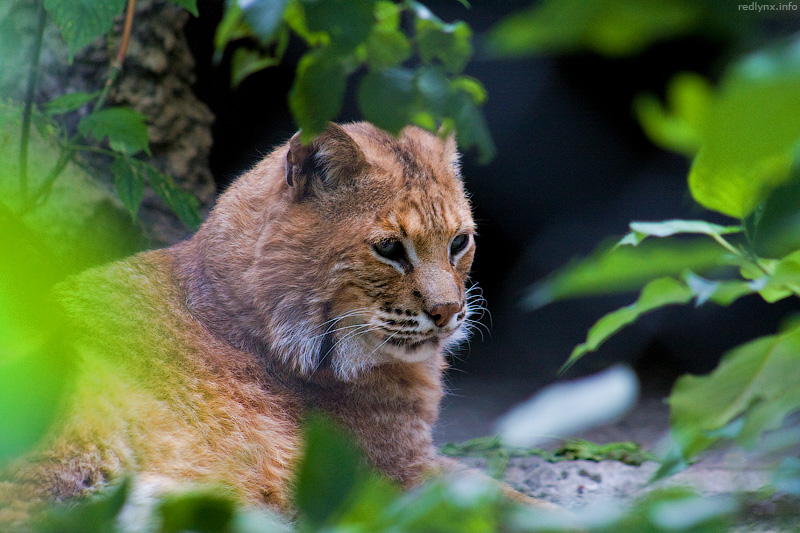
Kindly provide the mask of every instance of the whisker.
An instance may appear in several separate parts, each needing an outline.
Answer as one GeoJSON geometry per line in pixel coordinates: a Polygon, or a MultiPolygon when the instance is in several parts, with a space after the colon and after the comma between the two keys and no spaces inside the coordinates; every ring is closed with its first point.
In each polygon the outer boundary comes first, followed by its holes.
{"type": "Polygon", "coordinates": [[[361,312],[370,310],[370,307],[363,307],[361,308],[356,308],[348,311],[342,314],[328,320],[315,327],[320,328],[324,327],[329,324],[337,322],[354,315],[361,313],[361,312]]]}
{"type": "Polygon", "coordinates": [[[388,337],[380,344],[374,349],[370,352],[369,356],[375,355],[373,354],[382,347],[390,340],[401,331],[397,331],[388,337]]]}

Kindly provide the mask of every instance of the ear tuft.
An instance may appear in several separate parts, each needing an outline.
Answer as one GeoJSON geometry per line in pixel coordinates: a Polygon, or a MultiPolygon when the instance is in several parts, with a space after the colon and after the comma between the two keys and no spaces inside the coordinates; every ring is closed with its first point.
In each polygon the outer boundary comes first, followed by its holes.
{"type": "Polygon", "coordinates": [[[368,166],[365,156],[355,140],[339,125],[330,123],[327,129],[309,144],[303,145],[301,141],[301,132],[297,132],[290,140],[286,163],[286,179],[288,184],[296,190],[297,199],[313,193],[322,193],[326,190],[339,186],[356,178],[364,172],[368,166]]]}

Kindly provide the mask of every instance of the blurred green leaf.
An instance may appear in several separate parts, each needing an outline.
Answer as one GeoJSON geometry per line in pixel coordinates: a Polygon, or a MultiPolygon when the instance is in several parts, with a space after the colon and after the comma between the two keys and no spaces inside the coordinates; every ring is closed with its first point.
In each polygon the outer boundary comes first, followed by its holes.
{"type": "Polygon", "coordinates": [[[321,414],[313,414],[307,418],[304,429],[304,449],[295,473],[294,492],[295,502],[303,520],[311,526],[318,528],[328,523],[337,512],[341,512],[361,481],[365,481],[366,471],[361,453],[342,429],[321,414]]]}
{"type": "Polygon", "coordinates": [[[736,218],[744,218],[767,197],[770,191],[788,179],[800,142],[800,59],[798,53],[800,40],[775,51],[761,52],[748,57],[727,73],[711,111],[703,137],[703,142],[689,172],[689,186],[695,200],[705,207],[736,218]]]}
{"type": "Polygon", "coordinates": [[[725,530],[726,519],[737,510],[734,501],[728,498],[708,499],[693,494],[686,497],[663,501],[654,501],[648,513],[651,523],[661,531],[706,531],[713,532],[725,530]]]}
{"type": "Polygon", "coordinates": [[[366,42],[367,61],[371,69],[376,70],[386,68],[395,67],[401,64],[411,56],[411,45],[407,37],[400,31],[396,29],[392,30],[380,30],[376,27],[370,34],[366,42]]]}
{"type": "MultiPolygon", "coordinates": [[[[65,335],[63,331],[43,329],[28,331],[29,339],[37,338],[43,343],[24,354],[4,352],[7,339],[0,339],[0,419],[4,428],[0,435],[0,466],[5,461],[21,455],[31,450],[36,446],[55,420],[70,375],[71,365],[76,359],[73,346],[54,337],[65,335]]],[[[42,310],[39,317],[47,312],[42,310]]]]}
{"type": "Polygon", "coordinates": [[[111,30],[116,16],[120,14],[125,4],[125,0],[44,0],[44,6],[52,16],[68,45],[70,60],[77,51],[111,30]]]}
{"type": "Polygon", "coordinates": [[[146,116],[131,109],[123,107],[111,107],[94,112],[82,118],[78,125],[79,132],[84,136],[92,135],[96,140],[101,141],[107,137],[110,147],[115,151],[129,155],[133,155],[141,151],[149,153],[149,137],[146,122],[146,116]]]}
{"type": "Polygon", "coordinates": [[[73,92],[61,96],[47,102],[44,106],[44,111],[49,115],[53,115],[64,114],[80,108],[93,100],[99,96],[98,92],[89,93],[79,92],[73,92]]]}
{"type": "Polygon", "coordinates": [[[100,493],[78,504],[63,504],[37,520],[35,530],[42,533],[58,533],[71,532],[94,533],[115,533],[118,529],[116,523],[117,518],[129,494],[131,482],[129,478],[124,478],[121,483],[104,490],[100,493]]]}
{"type": "Polygon", "coordinates": [[[302,142],[308,142],[326,129],[328,123],[336,118],[341,108],[346,86],[347,71],[342,58],[323,48],[304,55],[298,66],[295,80],[289,95],[289,104],[293,115],[302,131],[302,142]]]}
{"type": "Polygon", "coordinates": [[[759,288],[759,293],[765,301],[772,303],[793,295],[800,296],[800,249],[775,262],[767,263],[770,274],[761,276],[755,279],[758,282],[764,281],[763,287],[759,288]]]}
{"type": "Polygon", "coordinates": [[[170,208],[187,227],[194,230],[202,223],[202,217],[199,211],[199,202],[193,195],[179,188],[169,175],[164,174],[151,165],[140,161],[130,160],[135,161],[139,174],[145,176],[156,194],[165,201],[170,208]]]}
{"type": "Polygon", "coordinates": [[[197,0],[168,0],[171,2],[185,9],[190,12],[193,16],[198,17],[199,13],[197,6],[197,0]]]}
{"type": "Polygon", "coordinates": [[[288,26],[310,46],[313,47],[322,45],[326,45],[330,43],[330,37],[325,31],[313,31],[308,27],[306,12],[301,2],[297,1],[293,1],[288,4],[284,13],[284,19],[288,26]]]}
{"type": "Polygon", "coordinates": [[[605,315],[589,329],[586,341],[574,348],[563,369],[566,369],[587,353],[598,349],[600,345],[624,327],[636,321],[641,315],[664,306],[676,304],[684,304],[690,301],[693,295],[691,290],[684,284],[672,278],[659,278],[648,283],[642,290],[638,299],[632,304],[605,315]]]}
{"type": "Polygon", "coordinates": [[[132,217],[135,219],[144,194],[144,177],[139,174],[138,167],[125,158],[121,157],[115,160],[111,168],[114,178],[115,187],[119,198],[132,217]]]}
{"type": "Polygon", "coordinates": [[[252,30],[256,37],[263,43],[267,44],[273,41],[283,21],[283,14],[290,0],[234,0],[237,5],[242,11],[243,17],[252,30]]]}
{"type": "Polygon", "coordinates": [[[780,466],[777,470],[776,477],[774,484],[776,489],[781,492],[797,496],[800,495],[800,458],[794,457],[785,457],[782,461],[780,466]]]}
{"type": "Polygon", "coordinates": [[[214,37],[214,62],[218,64],[222,57],[222,53],[225,48],[231,41],[251,35],[251,30],[244,19],[243,12],[239,6],[237,1],[227,1],[223,17],[216,29],[214,37]]]}
{"type": "Polygon", "coordinates": [[[240,507],[234,516],[231,529],[232,533],[296,533],[296,528],[291,527],[288,518],[279,515],[275,512],[265,509],[249,509],[240,507]]]}
{"type": "Polygon", "coordinates": [[[764,277],[753,281],[744,281],[732,280],[721,281],[705,279],[689,271],[685,277],[686,284],[691,290],[698,306],[708,301],[711,301],[719,305],[725,306],[729,305],[741,297],[756,293],[763,289],[767,281],[764,277]]]}
{"type": "Polygon", "coordinates": [[[378,0],[375,2],[374,13],[376,21],[376,27],[385,30],[400,30],[401,14],[403,6],[390,0],[378,0]]]}
{"type": "Polygon", "coordinates": [[[337,528],[341,530],[346,530],[350,527],[363,531],[386,531],[395,525],[384,517],[385,512],[402,493],[401,488],[392,483],[387,479],[376,475],[372,475],[365,478],[357,484],[350,499],[335,520],[337,528]]]}
{"type": "Polygon", "coordinates": [[[233,495],[218,487],[198,487],[189,491],[169,494],[159,503],[158,513],[161,517],[160,531],[164,533],[176,533],[184,531],[203,532],[211,533],[227,531],[231,529],[236,507],[236,502],[233,495]]]}
{"type": "Polygon", "coordinates": [[[702,5],[686,0],[658,0],[644,3],[633,0],[543,0],[500,21],[489,32],[489,50],[496,55],[513,57],[534,54],[552,54],[590,51],[611,57],[637,54],[653,43],[692,32],[701,24],[706,16],[702,5]]]}
{"type": "Polygon", "coordinates": [[[400,5],[393,2],[379,1],[375,3],[375,16],[376,22],[365,43],[368,65],[374,70],[399,66],[411,56],[411,43],[400,27],[400,5]]]}
{"type": "Polygon", "coordinates": [[[619,242],[620,245],[638,245],[648,237],[667,237],[679,234],[703,234],[718,239],[724,234],[741,233],[744,229],[740,226],[723,226],[700,220],[680,220],[676,219],[659,222],[632,222],[628,225],[632,231],[619,242]]]}
{"type": "Polygon", "coordinates": [[[305,18],[308,29],[312,32],[325,32],[330,36],[331,46],[344,51],[352,50],[366,39],[369,34],[375,20],[373,13],[374,0],[300,0],[305,11],[305,18]]]}
{"type": "Polygon", "coordinates": [[[649,240],[635,248],[626,246],[611,248],[603,245],[589,257],[575,261],[532,286],[523,302],[528,309],[535,309],[556,301],[579,296],[619,293],[636,290],[655,278],[680,275],[688,269],[701,274],[724,263],[726,252],[716,244],[707,241],[689,240],[674,242],[670,240],[649,240]]]}
{"type": "Polygon", "coordinates": [[[795,328],[784,333],[760,338],[733,349],[724,356],[716,370],[705,376],[685,375],[677,381],[668,400],[671,407],[671,426],[673,435],[685,458],[691,458],[721,437],[712,438],[709,434],[726,426],[739,417],[745,418],[742,429],[736,438],[742,445],[753,445],[763,431],[777,428],[787,414],[800,409],[800,374],[796,371],[800,363],[800,329],[795,328]]]}
{"type": "Polygon", "coordinates": [[[253,74],[266,68],[278,65],[282,62],[280,57],[274,57],[264,56],[261,52],[243,47],[239,47],[234,52],[231,61],[231,86],[234,88],[238,87],[244,79],[253,74]]]}
{"type": "Polygon", "coordinates": [[[704,77],[691,73],[680,73],[671,80],[667,88],[667,108],[666,110],[654,95],[641,95],[634,100],[633,108],[644,131],[657,146],[689,156],[694,156],[700,147],[715,96],[710,84],[704,77]]]}
{"type": "Polygon", "coordinates": [[[419,16],[420,10],[415,22],[416,41],[420,56],[424,62],[430,63],[437,59],[449,73],[458,73],[462,71],[472,54],[472,47],[471,43],[472,31],[466,23],[460,21],[449,24],[445,24],[437,18],[429,16],[419,16]]]}
{"type": "Polygon", "coordinates": [[[510,506],[507,501],[503,500],[499,485],[477,475],[465,475],[444,480],[435,480],[427,483],[417,490],[403,495],[386,508],[379,525],[384,527],[371,531],[417,531],[451,533],[462,533],[503,531],[502,520],[510,506]]]}
{"type": "Polygon", "coordinates": [[[477,147],[478,151],[478,160],[480,164],[485,164],[492,160],[497,152],[483,114],[475,104],[472,95],[461,91],[450,93],[449,106],[451,110],[451,115],[454,121],[459,145],[465,148],[477,147]]]}
{"type": "Polygon", "coordinates": [[[451,87],[458,91],[462,91],[470,95],[473,101],[477,105],[482,105],[488,99],[488,93],[482,84],[477,80],[468,76],[459,76],[451,81],[451,87]]]}
{"type": "Polygon", "coordinates": [[[757,254],[767,257],[780,257],[794,250],[800,249],[800,172],[795,170],[790,180],[777,188],[772,192],[761,207],[748,216],[749,232],[754,250],[757,254]]]}
{"type": "Polygon", "coordinates": [[[415,85],[421,97],[424,108],[428,110],[437,116],[450,116],[450,99],[452,95],[450,82],[440,67],[424,66],[419,68],[415,72],[415,85]]]}
{"type": "Polygon", "coordinates": [[[358,94],[358,103],[365,119],[390,132],[396,134],[409,123],[414,112],[417,96],[413,82],[414,75],[412,71],[405,69],[395,68],[369,72],[365,75],[360,84],[358,94]],[[386,104],[391,101],[391,105],[386,104]]]}

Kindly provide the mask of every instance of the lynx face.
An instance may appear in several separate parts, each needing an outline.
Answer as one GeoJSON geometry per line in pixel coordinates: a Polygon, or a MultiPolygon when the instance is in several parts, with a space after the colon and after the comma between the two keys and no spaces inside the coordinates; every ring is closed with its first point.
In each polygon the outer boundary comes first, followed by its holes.
{"type": "Polygon", "coordinates": [[[408,127],[397,139],[365,123],[327,131],[313,157],[317,170],[294,164],[292,150],[302,151],[305,147],[290,147],[288,172],[293,186],[304,188],[298,195],[300,206],[306,201],[318,217],[315,226],[328,233],[332,247],[327,269],[328,298],[321,333],[323,340],[316,365],[330,364],[342,376],[354,375],[366,368],[394,360],[420,362],[466,338],[466,323],[471,312],[465,286],[474,253],[474,224],[459,173],[454,141],[445,142],[422,130],[408,127]],[[318,175],[302,183],[294,183],[301,173],[318,175]]]}
{"type": "Polygon", "coordinates": [[[342,320],[334,320],[337,340],[347,349],[350,342],[358,346],[338,352],[339,364],[356,368],[396,359],[408,362],[420,362],[466,338],[465,324],[470,313],[465,286],[474,251],[474,227],[468,211],[461,202],[453,201],[432,186],[427,190],[419,189],[396,200],[375,216],[369,236],[356,246],[361,252],[351,265],[339,263],[338,268],[355,274],[356,279],[345,281],[341,290],[346,294],[336,307],[342,320]]]}
{"type": "Polygon", "coordinates": [[[369,368],[388,362],[421,362],[464,339],[469,319],[481,299],[477,294],[470,299],[465,287],[474,252],[474,224],[459,172],[455,141],[441,139],[418,128],[405,128],[397,138],[365,122],[342,126],[332,125],[312,143],[303,145],[298,134],[231,186],[196,236],[185,246],[183,264],[192,265],[186,276],[189,308],[209,329],[238,348],[261,355],[268,364],[274,360],[306,377],[328,367],[341,379],[353,379],[369,368]]]}

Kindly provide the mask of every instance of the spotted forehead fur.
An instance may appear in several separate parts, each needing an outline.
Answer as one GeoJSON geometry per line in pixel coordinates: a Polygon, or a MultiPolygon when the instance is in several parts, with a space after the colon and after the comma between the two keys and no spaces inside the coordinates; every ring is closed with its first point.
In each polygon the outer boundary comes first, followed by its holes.
{"type": "Polygon", "coordinates": [[[405,128],[398,137],[394,137],[371,125],[362,123],[346,126],[347,130],[358,142],[370,167],[373,177],[391,183],[384,183],[394,194],[386,209],[376,212],[377,225],[385,232],[399,232],[402,237],[414,239],[436,233],[451,236],[459,232],[472,232],[474,228],[460,173],[459,161],[455,141],[451,138],[443,140],[428,132],[414,127],[405,128]]]}

